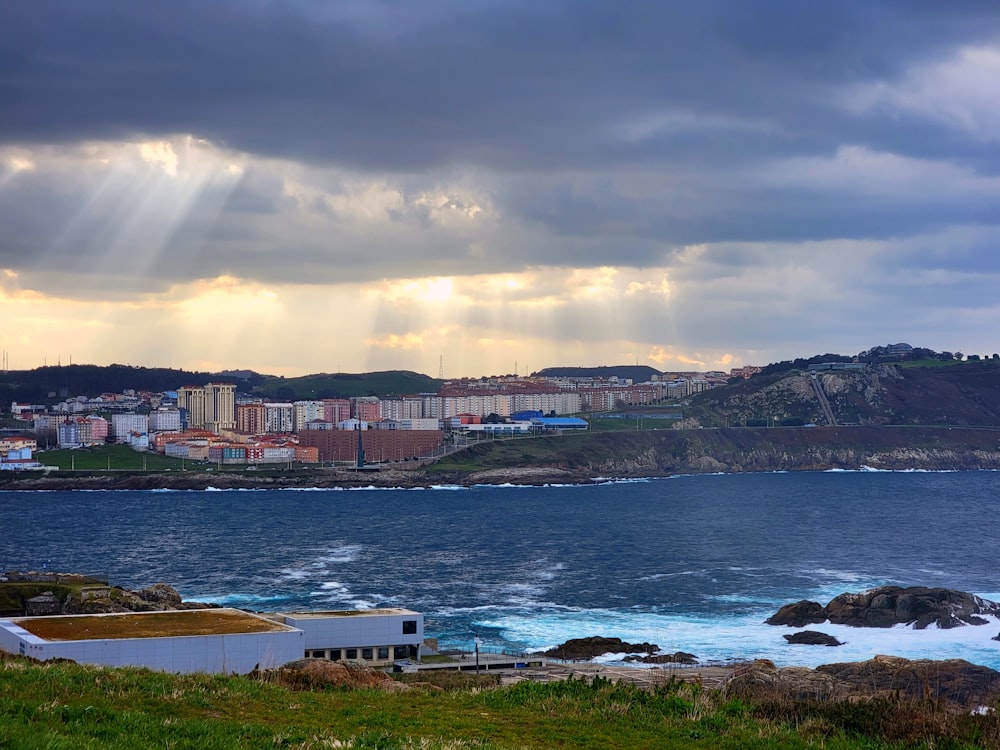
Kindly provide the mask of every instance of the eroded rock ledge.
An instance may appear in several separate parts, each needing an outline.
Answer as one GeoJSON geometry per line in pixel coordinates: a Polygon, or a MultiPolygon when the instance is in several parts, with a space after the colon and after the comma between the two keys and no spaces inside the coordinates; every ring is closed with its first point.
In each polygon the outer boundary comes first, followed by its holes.
{"type": "Polygon", "coordinates": [[[814,669],[798,667],[778,668],[769,660],[759,660],[735,672],[724,687],[726,694],[758,700],[837,700],[880,697],[903,698],[919,701],[930,698],[965,710],[991,705],[1000,693],[1000,672],[959,659],[938,661],[926,660],[908,660],[900,657],[876,656],[870,661],[822,665],[814,669]]]}
{"type": "Polygon", "coordinates": [[[660,647],[656,644],[646,642],[640,643],[629,643],[615,637],[592,636],[590,637],[570,639],[556,647],[544,652],[543,656],[566,660],[590,660],[607,653],[618,653],[630,654],[625,661],[655,664],[674,663],[694,663],[698,660],[695,655],[680,651],[673,653],[659,653],[660,647]]]}
{"type": "Polygon", "coordinates": [[[885,628],[907,624],[915,629],[924,629],[930,626],[945,629],[971,625],[982,625],[990,623],[983,615],[1000,616],[1000,604],[962,591],[940,588],[886,586],[855,593],[841,593],[825,606],[817,602],[805,600],[783,606],[776,614],[766,620],[766,624],[799,627],[827,622],[848,626],[885,628]]]}

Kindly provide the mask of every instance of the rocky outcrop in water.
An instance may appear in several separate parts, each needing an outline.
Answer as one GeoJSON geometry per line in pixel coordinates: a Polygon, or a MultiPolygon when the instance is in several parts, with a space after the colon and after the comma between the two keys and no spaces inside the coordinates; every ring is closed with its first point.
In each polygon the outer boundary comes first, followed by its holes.
{"type": "Polygon", "coordinates": [[[694,664],[698,662],[698,658],[693,654],[681,651],[678,651],[671,654],[655,654],[644,656],[627,656],[624,661],[629,662],[651,664],[694,664]]]}
{"type": "Polygon", "coordinates": [[[766,624],[775,625],[782,625],[799,628],[812,624],[818,624],[826,621],[825,607],[816,601],[801,600],[798,602],[782,606],[775,615],[766,620],[766,624]]]}
{"type": "Polygon", "coordinates": [[[817,645],[831,647],[845,645],[835,637],[831,635],[817,631],[807,630],[792,634],[786,634],[782,636],[789,644],[798,645],[817,645]]]}
{"type": "Polygon", "coordinates": [[[619,638],[613,638],[594,636],[590,637],[571,639],[547,651],[542,655],[553,658],[567,660],[589,660],[607,653],[646,654],[653,654],[660,650],[658,645],[649,643],[634,644],[623,641],[619,638]]]}
{"type": "Polygon", "coordinates": [[[798,627],[825,622],[849,626],[886,628],[902,624],[918,629],[924,629],[930,626],[945,629],[969,625],[982,625],[990,623],[983,615],[1000,616],[1000,604],[964,592],[942,588],[885,586],[856,593],[842,593],[829,602],[825,607],[816,602],[802,601],[782,607],[777,613],[767,620],[766,624],[798,627]]]}
{"type": "Polygon", "coordinates": [[[823,665],[813,669],[797,667],[778,668],[770,661],[760,660],[736,671],[724,687],[725,694],[758,700],[845,700],[880,697],[931,700],[966,710],[993,703],[1000,695],[1000,672],[962,660],[909,660],[898,657],[877,656],[870,661],[823,665]]]}

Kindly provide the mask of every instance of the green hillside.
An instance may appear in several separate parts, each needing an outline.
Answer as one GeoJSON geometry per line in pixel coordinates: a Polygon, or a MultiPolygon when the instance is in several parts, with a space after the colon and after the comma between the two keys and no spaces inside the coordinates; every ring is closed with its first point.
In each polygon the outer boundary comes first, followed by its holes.
{"type": "MultiPolygon", "coordinates": [[[[821,372],[816,375],[838,424],[1000,426],[1000,360],[990,359],[976,360],[928,360],[872,364],[861,370],[821,372]]],[[[698,394],[691,399],[688,413],[706,427],[728,425],[769,426],[775,421],[782,425],[828,424],[806,368],[761,373],[749,379],[698,394]]]]}
{"type": "Polygon", "coordinates": [[[768,750],[814,748],[838,750],[925,748],[995,748],[1000,740],[1000,720],[994,712],[982,715],[948,711],[932,700],[908,701],[895,696],[859,701],[759,700],[730,697],[721,691],[675,680],[664,673],[657,686],[645,689],[600,678],[546,683],[529,680],[499,688],[494,677],[441,680],[458,675],[414,675],[418,684],[389,691],[337,689],[298,690],[249,677],[169,674],[134,668],[108,669],[65,663],[34,663],[28,659],[0,654],[0,747],[60,749],[174,747],[197,748],[366,748],[384,750],[498,750],[520,748],[710,750],[768,750]]]}
{"type": "Polygon", "coordinates": [[[293,378],[263,377],[253,388],[254,393],[274,399],[285,400],[300,400],[374,395],[403,395],[427,392],[438,392],[442,382],[425,375],[409,371],[383,371],[378,372],[355,374],[344,373],[332,374],[322,373],[293,378]]]}

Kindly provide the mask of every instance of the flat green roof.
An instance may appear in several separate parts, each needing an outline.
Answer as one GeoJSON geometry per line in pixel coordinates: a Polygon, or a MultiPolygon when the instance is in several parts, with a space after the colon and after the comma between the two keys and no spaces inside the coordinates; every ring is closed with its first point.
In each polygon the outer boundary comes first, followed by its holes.
{"type": "Polygon", "coordinates": [[[378,608],[379,609],[331,611],[303,611],[283,612],[282,615],[299,619],[308,618],[320,618],[341,617],[364,616],[407,615],[418,615],[419,613],[409,610],[401,608],[378,608]]]}
{"type": "Polygon", "coordinates": [[[28,632],[46,641],[68,641],[218,635],[288,631],[295,628],[238,610],[225,608],[211,608],[192,610],[175,610],[139,613],[120,613],[19,618],[11,620],[28,632]]]}

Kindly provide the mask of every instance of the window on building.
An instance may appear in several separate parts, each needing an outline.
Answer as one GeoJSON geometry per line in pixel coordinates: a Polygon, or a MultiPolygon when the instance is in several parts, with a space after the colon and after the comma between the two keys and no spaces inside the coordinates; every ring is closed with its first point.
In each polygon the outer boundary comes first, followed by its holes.
{"type": "Polygon", "coordinates": [[[357,660],[358,650],[355,648],[349,648],[345,650],[346,654],[345,658],[348,660],[357,660]]]}
{"type": "Polygon", "coordinates": [[[313,650],[310,655],[315,658],[326,658],[325,650],[313,650]]]}
{"type": "Polygon", "coordinates": [[[400,659],[401,658],[407,658],[409,655],[409,646],[394,646],[394,658],[400,659]]]}
{"type": "Polygon", "coordinates": [[[377,658],[380,660],[387,660],[389,657],[389,647],[378,647],[377,652],[377,658]]]}
{"type": "Polygon", "coordinates": [[[373,648],[363,648],[361,651],[363,660],[373,660],[373,648]]]}
{"type": "Polygon", "coordinates": [[[406,635],[413,634],[417,633],[417,620],[404,620],[402,623],[402,634],[406,635]]]}
{"type": "Polygon", "coordinates": [[[329,657],[332,660],[339,660],[341,657],[341,649],[331,649],[329,657]]]}

